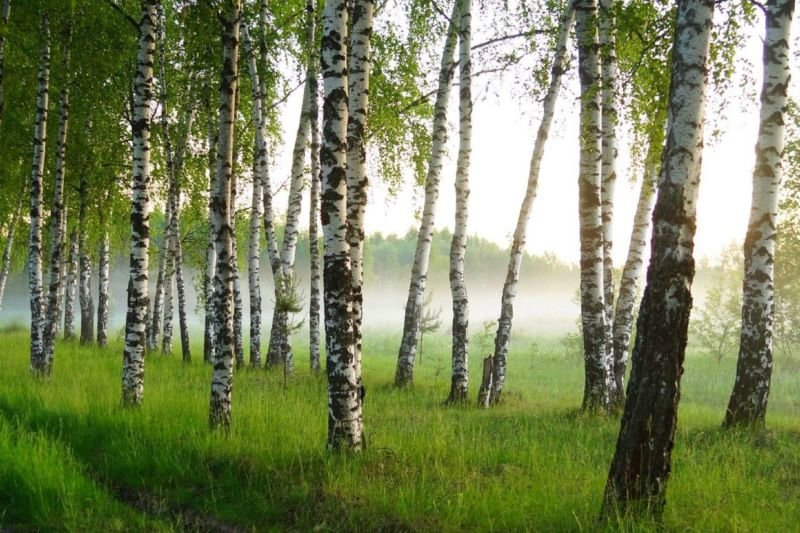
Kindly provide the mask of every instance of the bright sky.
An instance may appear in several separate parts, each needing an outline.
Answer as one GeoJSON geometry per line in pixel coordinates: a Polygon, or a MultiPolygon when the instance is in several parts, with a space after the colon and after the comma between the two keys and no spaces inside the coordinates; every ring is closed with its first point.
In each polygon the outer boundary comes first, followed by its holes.
{"type": "MultiPolygon", "coordinates": [[[[509,246],[527,180],[529,160],[539,121],[540,105],[513,101],[507,83],[496,90],[499,96],[477,101],[474,107],[469,232],[490,239],[505,247],[509,246]]],[[[696,240],[696,257],[714,259],[731,241],[743,241],[749,211],[754,149],[758,123],[758,106],[754,103],[745,106],[736,101],[725,110],[725,119],[720,125],[724,133],[719,140],[706,143],[698,205],[698,226],[696,240]]],[[[578,262],[579,253],[577,201],[578,153],[577,135],[578,121],[577,97],[579,90],[574,76],[562,90],[541,171],[538,192],[528,228],[528,251],[537,254],[550,252],[569,262],[578,262]]],[[[419,228],[414,214],[420,212],[424,195],[422,189],[408,185],[395,197],[389,197],[387,187],[372,176],[365,222],[368,232],[404,234],[410,228],[419,228]]],[[[638,192],[638,176],[629,176],[626,140],[621,141],[615,209],[614,253],[616,265],[624,263],[638,192]]],[[[457,151],[457,102],[452,97],[449,115],[451,129],[447,160],[443,170],[436,222],[437,228],[453,227],[455,198],[453,186],[457,151]]],[[[756,88],[760,86],[761,24],[750,31],[751,37],[742,53],[753,62],[756,88]]],[[[285,111],[285,130],[293,134],[300,106],[299,97],[289,101],[285,111]]],[[[283,181],[278,176],[288,173],[289,148],[283,147],[278,154],[276,181],[283,181]]],[[[286,145],[290,146],[293,139],[288,135],[286,145]]],[[[285,200],[278,198],[277,205],[284,205],[285,200]]],[[[712,128],[706,126],[707,138],[712,128]]],[[[707,114],[716,110],[709,106],[707,114]]]]}

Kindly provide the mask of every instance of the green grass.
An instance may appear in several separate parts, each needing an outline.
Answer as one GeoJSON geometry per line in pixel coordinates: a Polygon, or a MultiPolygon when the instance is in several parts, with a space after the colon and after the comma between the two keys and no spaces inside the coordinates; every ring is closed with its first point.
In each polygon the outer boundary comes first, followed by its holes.
{"type": "MultiPolygon", "coordinates": [[[[145,406],[131,411],[120,407],[121,345],[104,350],[59,343],[52,378],[41,383],[28,375],[28,334],[14,330],[1,333],[0,384],[0,524],[26,528],[79,530],[218,529],[225,525],[258,530],[338,531],[595,530],[605,479],[619,425],[618,420],[578,415],[583,376],[581,360],[564,356],[556,339],[516,339],[511,353],[505,405],[491,410],[441,407],[449,386],[448,338],[427,338],[414,389],[397,391],[391,385],[399,336],[369,331],[364,342],[364,372],[367,389],[365,416],[369,449],[358,457],[326,454],[324,446],[326,417],[325,380],[308,375],[304,347],[297,345],[298,374],[284,391],[281,372],[241,370],[234,377],[232,432],[228,435],[209,432],[207,422],[211,369],[203,364],[182,365],[179,357],[148,356],[145,369],[145,406]]],[[[719,430],[736,363],[689,356],[686,367],[673,470],[663,527],[670,530],[783,531],[796,529],[800,519],[800,381],[792,366],[776,366],[767,430],[753,434],[719,430]]],[[[627,522],[605,526],[609,529],[648,530],[654,524],[627,522]]],[[[478,354],[471,363],[476,384],[478,354]]]]}

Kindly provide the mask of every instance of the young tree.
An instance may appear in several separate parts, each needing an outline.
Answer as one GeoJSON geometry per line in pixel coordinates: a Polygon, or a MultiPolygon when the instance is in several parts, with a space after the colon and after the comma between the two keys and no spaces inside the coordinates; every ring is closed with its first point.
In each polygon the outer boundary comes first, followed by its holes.
{"type": "Polygon", "coordinates": [[[133,186],[132,190],[130,274],[128,290],[122,377],[122,403],[126,406],[140,406],[143,400],[144,384],[144,359],[146,324],[146,314],[149,306],[148,287],[149,212],[150,152],[150,139],[153,66],[156,42],[155,33],[157,0],[140,0],[141,9],[136,72],[134,82],[132,134],[133,142],[133,186]]]}
{"type": "Polygon", "coordinates": [[[213,207],[213,198],[217,188],[215,167],[217,154],[218,127],[212,117],[209,121],[208,130],[208,148],[209,196],[208,212],[209,216],[207,247],[205,256],[204,287],[205,304],[204,309],[205,313],[204,330],[204,362],[213,363],[216,351],[216,341],[214,299],[214,282],[217,260],[215,246],[215,231],[213,207]]]}
{"type": "Polygon", "coordinates": [[[639,313],[630,380],[618,439],[605,490],[604,514],[642,512],[660,516],[665,504],[666,485],[671,469],[671,452],[673,447],[690,309],[692,304],[691,286],[694,275],[693,244],[696,220],[696,200],[701,167],[707,62],[714,4],[714,0],[679,0],[676,16],[666,145],[662,157],[662,167],[653,219],[653,244],[646,285],[639,313]]]}
{"type": "Polygon", "coordinates": [[[425,196],[423,212],[420,224],[405,311],[404,323],[395,376],[395,385],[399,387],[413,384],[413,370],[422,311],[422,303],[425,290],[434,227],[436,204],[439,192],[439,183],[447,141],[447,110],[455,64],[454,57],[458,36],[458,16],[459,0],[454,0],[441,60],[434,110],[434,118],[432,128],[432,144],[425,186],[425,196]]]}
{"type": "Polygon", "coordinates": [[[763,81],[761,95],[760,123],[756,151],[750,219],[744,245],[745,271],[742,296],[741,333],[735,385],[731,394],[724,421],[724,426],[751,425],[764,425],[771,380],[773,353],[774,295],[774,262],[778,193],[783,173],[784,136],[787,119],[787,90],[790,79],[790,28],[795,5],[794,0],[767,0],[766,5],[766,35],[763,46],[763,81]]]}
{"type": "Polygon", "coordinates": [[[543,101],[543,114],[538,130],[531,158],[526,192],[521,205],[513,238],[509,263],[501,300],[501,313],[498,322],[492,366],[492,387],[489,396],[489,404],[495,404],[500,400],[505,381],[507,360],[517,288],[526,239],[527,227],[531,209],[537,193],[539,174],[545,146],[553,119],[555,107],[561,84],[561,77],[564,72],[568,38],[574,19],[573,1],[568,1],[562,15],[552,64],[550,68],[551,74],[550,82],[543,101]]]}
{"type": "Polygon", "coordinates": [[[224,0],[224,12],[221,17],[223,33],[223,60],[220,90],[219,121],[216,174],[216,186],[211,201],[212,222],[215,233],[215,248],[217,260],[214,282],[214,298],[216,347],[211,387],[209,422],[211,428],[228,429],[231,422],[231,395],[233,376],[234,338],[233,309],[233,260],[233,207],[232,203],[233,155],[238,77],[238,56],[241,15],[241,0],[224,0]]]}
{"type": "Polygon", "coordinates": [[[471,0],[460,0],[459,11],[459,147],[457,162],[455,186],[456,198],[456,210],[455,225],[450,250],[449,276],[453,307],[452,334],[452,368],[451,387],[447,402],[451,404],[462,404],[466,402],[468,381],[468,299],[464,274],[464,264],[467,241],[467,232],[472,123],[472,99],[471,86],[472,72],[470,52],[471,48],[471,0]]]}
{"type": "Polygon", "coordinates": [[[327,447],[332,450],[342,449],[357,452],[363,448],[363,415],[353,328],[351,289],[351,258],[345,231],[347,226],[346,205],[347,191],[346,172],[348,103],[347,84],[347,48],[348,9],[346,0],[333,0],[325,3],[321,57],[324,92],[323,119],[323,140],[320,157],[322,174],[321,218],[324,236],[324,285],[328,391],[328,426],[327,447]]]}
{"type": "Polygon", "coordinates": [[[103,205],[98,212],[101,235],[101,239],[99,252],[98,275],[98,295],[97,318],[97,342],[99,346],[103,347],[107,346],[108,342],[109,302],[110,247],[110,241],[107,216],[104,213],[103,205]]]}
{"type": "Polygon", "coordinates": [[[50,56],[50,29],[48,16],[46,12],[42,17],[41,28],[42,44],[37,82],[36,113],[34,123],[33,159],[30,187],[30,208],[28,265],[31,318],[30,359],[30,370],[36,376],[46,376],[50,370],[44,349],[43,337],[44,331],[44,313],[42,279],[42,243],[41,228],[42,224],[43,180],[46,146],[50,56]]]}
{"type": "Polygon", "coordinates": [[[599,48],[597,26],[597,0],[577,0],[575,5],[576,13],[576,33],[579,56],[579,73],[581,86],[579,204],[581,254],[580,267],[581,314],[584,348],[585,382],[582,410],[590,412],[605,411],[609,405],[609,371],[605,348],[606,334],[603,271],[603,227],[601,213],[601,153],[599,48]]]}
{"type": "Polygon", "coordinates": [[[611,392],[611,406],[615,409],[623,409],[625,398],[624,381],[627,367],[628,353],[639,281],[644,267],[644,253],[648,240],[648,233],[654,203],[660,153],[663,148],[663,134],[659,134],[650,139],[640,189],[626,260],[621,276],[618,296],[613,317],[613,378],[615,382],[611,392]]]}

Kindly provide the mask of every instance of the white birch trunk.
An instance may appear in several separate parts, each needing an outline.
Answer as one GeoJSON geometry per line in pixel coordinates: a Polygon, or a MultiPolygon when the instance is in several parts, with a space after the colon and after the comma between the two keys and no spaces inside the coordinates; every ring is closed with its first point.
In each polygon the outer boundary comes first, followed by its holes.
{"type": "MultiPolygon", "coordinates": [[[[613,320],[615,287],[614,286],[613,245],[613,218],[618,146],[616,131],[618,126],[617,99],[617,87],[618,70],[616,54],[616,40],[615,36],[616,24],[614,14],[614,0],[599,0],[599,39],[601,63],[601,203],[603,231],[603,273],[606,337],[605,352],[607,375],[612,376],[614,363],[613,348],[613,320]]],[[[616,397],[616,380],[609,379],[609,398],[616,397]]]]}
{"type": "Polygon", "coordinates": [[[323,140],[320,157],[322,174],[321,218],[324,237],[324,285],[328,391],[328,428],[327,445],[330,450],[343,449],[358,453],[363,447],[363,414],[353,334],[350,255],[346,233],[347,193],[346,172],[348,103],[347,86],[347,44],[348,12],[345,0],[326,1],[323,17],[323,36],[321,58],[325,102],[323,106],[323,140]]]}
{"type": "Polygon", "coordinates": [[[513,238],[508,269],[501,300],[501,310],[496,337],[492,368],[491,393],[489,397],[489,404],[496,404],[500,400],[505,381],[508,351],[509,347],[517,288],[526,241],[528,223],[531,209],[537,193],[539,174],[545,146],[553,119],[555,107],[561,84],[561,77],[564,71],[568,37],[574,20],[574,12],[572,2],[568,2],[562,15],[551,69],[551,77],[547,92],[543,101],[543,115],[537,134],[530,163],[526,192],[521,205],[513,238]]]}
{"type": "Polygon", "coordinates": [[[42,234],[43,178],[45,161],[50,59],[50,32],[48,16],[44,13],[41,24],[42,45],[37,83],[36,113],[34,123],[33,158],[30,189],[30,199],[28,263],[31,318],[30,359],[30,370],[36,376],[46,376],[49,371],[48,361],[45,355],[43,339],[44,329],[44,314],[42,276],[42,234]]]}
{"type": "Polygon", "coordinates": [[[136,73],[134,81],[134,99],[132,128],[133,146],[133,182],[131,220],[132,229],[130,263],[122,379],[122,403],[126,406],[138,406],[143,402],[144,382],[144,355],[146,340],[146,317],[149,305],[148,282],[149,214],[150,210],[148,189],[150,180],[150,109],[152,98],[152,84],[155,47],[156,6],[159,0],[142,0],[136,73]]]}
{"type": "Polygon", "coordinates": [[[422,315],[422,305],[426,284],[432,238],[434,229],[436,205],[439,193],[439,183],[447,141],[447,110],[455,64],[454,55],[458,37],[458,12],[459,0],[454,0],[441,60],[436,97],[434,107],[434,118],[432,128],[432,143],[425,188],[425,200],[412,269],[408,296],[405,308],[404,326],[395,375],[395,386],[406,386],[413,383],[413,371],[420,332],[420,323],[422,315]]]}
{"type": "Polygon", "coordinates": [[[791,78],[790,63],[791,23],[795,5],[794,0],[767,0],[766,5],[766,35],[763,46],[763,64],[764,74],[761,95],[760,123],[757,142],[750,216],[744,247],[745,268],[743,286],[741,334],[736,378],[724,419],[725,426],[744,425],[764,425],[770,389],[773,358],[774,291],[774,264],[779,188],[783,174],[783,160],[785,144],[785,125],[787,121],[788,87],[791,78]]]}
{"type": "Polygon", "coordinates": [[[104,347],[108,344],[109,297],[110,252],[110,244],[107,223],[104,216],[101,211],[100,216],[100,222],[102,234],[99,253],[98,276],[98,295],[97,318],[97,342],[99,346],[104,347]]]}
{"type": "Polygon", "coordinates": [[[161,328],[164,312],[165,285],[166,281],[169,256],[169,233],[170,223],[172,216],[172,203],[168,200],[166,204],[162,234],[161,244],[159,248],[159,258],[155,290],[153,299],[152,312],[150,319],[150,326],[148,332],[148,351],[153,351],[157,350],[162,332],[161,328]]]}
{"type": "MultiPolygon", "coordinates": [[[[348,107],[346,172],[347,176],[347,237],[351,263],[351,296],[353,319],[353,336],[356,378],[358,390],[363,391],[361,362],[362,354],[363,288],[363,252],[365,232],[364,225],[364,214],[367,201],[368,181],[366,161],[366,136],[369,105],[370,77],[372,62],[371,39],[373,28],[374,0],[356,0],[353,5],[348,62],[348,107]]],[[[363,396],[360,392],[359,401],[363,406],[363,396]]]]}
{"type": "Polygon", "coordinates": [[[241,14],[241,0],[226,0],[224,4],[223,27],[223,62],[220,89],[219,122],[219,132],[217,153],[216,186],[212,200],[212,221],[215,232],[215,247],[217,262],[214,280],[214,309],[216,321],[216,349],[211,387],[209,423],[211,428],[228,429],[231,422],[231,395],[233,380],[234,335],[233,312],[233,213],[232,196],[234,136],[236,112],[235,94],[238,82],[238,63],[239,33],[241,14]]]}
{"type": "Polygon", "coordinates": [[[80,344],[91,344],[94,339],[94,310],[91,289],[91,272],[92,268],[88,245],[88,224],[87,219],[89,206],[88,189],[88,183],[84,174],[80,182],[80,198],[78,232],[79,260],[79,296],[81,325],[80,344]]]}
{"type": "Polygon", "coordinates": [[[64,339],[73,339],[75,335],[74,323],[75,303],[78,275],[78,238],[77,229],[73,227],[73,229],[70,233],[70,244],[67,265],[66,283],[64,301],[64,339]]]}
{"type": "Polygon", "coordinates": [[[310,289],[309,302],[309,355],[311,372],[315,375],[321,371],[320,354],[320,264],[318,226],[319,220],[320,186],[320,165],[319,161],[320,149],[319,126],[317,49],[314,45],[316,7],[316,0],[307,0],[308,33],[314,40],[309,42],[309,56],[306,82],[311,96],[309,103],[309,126],[311,138],[310,154],[311,164],[311,174],[309,220],[310,289]]]}
{"type": "Polygon", "coordinates": [[[69,118],[69,87],[70,79],[69,72],[70,60],[69,53],[71,37],[71,24],[68,22],[64,52],[63,65],[66,78],[60,95],[59,110],[59,125],[56,144],[56,157],[53,195],[53,205],[51,213],[51,239],[49,273],[49,283],[45,314],[43,338],[45,356],[47,368],[46,373],[50,374],[52,369],[58,325],[60,317],[59,308],[59,292],[63,283],[62,272],[64,249],[64,226],[66,218],[64,202],[64,191],[65,181],[67,137],[69,118]]]}
{"type": "Polygon", "coordinates": [[[627,397],[616,448],[605,490],[605,513],[615,517],[634,511],[643,511],[657,517],[661,515],[666,501],[666,487],[671,470],[671,452],[673,448],[690,310],[692,305],[691,286],[694,275],[693,240],[696,225],[695,208],[701,168],[707,64],[714,0],[679,0],[676,12],[675,37],[672,56],[672,72],[666,145],[662,157],[662,166],[653,218],[652,252],[647,275],[647,283],[640,308],[627,397]]]}
{"type": "Polygon", "coordinates": [[[61,230],[62,246],[59,271],[59,285],[56,302],[55,325],[55,336],[57,337],[61,331],[61,318],[63,314],[63,310],[66,288],[67,264],[67,228],[68,210],[65,204],[61,221],[61,230]]]}
{"type": "Polygon", "coordinates": [[[262,126],[263,115],[262,110],[261,86],[252,42],[246,25],[241,25],[242,39],[246,55],[248,68],[251,80],[253,104],[252,109],[252,117],[253,125],[257,133],[254,148],[254,159],[252,195],[250,218],[250,229],[248,255],[248,273],[250,316],[250,365],[254,368],[261,368],[261,320],[262,306],[260,286],[260,225],[261,217],[263,176],[259,172],[259,141],[263,142],[264,130],[262,126]]]}
{"type": "Polygon", "coordinates": [[[605,411],[609,405],[609,370],[605,354],[605,343],[606,333],[603,270],[603,227],[601,215],[601,148],[599,47],[597,29],[597,0],[578,0],[575,5],[576,13],[576,32],[579,54],[579,71],[581,87],[579,209],[581,251],[580,268],[581,315],[583,334],[585,373],[585,383],[582,409],[590,412],[605,411]]]}
{"type": "MultiPolygon", "coordinates": [[[[238,266],[238,255],[237,240],[234,232],[232,240],[232,258],[234,312],[233,318],[234,324],[234,352],[237,367],[242,368],[245,366],[243,338],[243,301],[241,291],[241,283],[238,266]]],[[[232,228],[236,227],[235,222],[232,222],[232,228]]],[[[231,205],[236,204],[232,198],[231,205]]]]}
{"type": "Polygon", "coordinates": [[[215,246],[215,239],[216,235],[214,217],[213,198],[217,188],[216,177],[216,161],[218,134],[218,125],[209,120],[208,143],[209,177],[209,218],[204,279],[204,294],[205,298],[204,307],[205,314],[204,327],[204,361],[213,365],[216,351],[216,342],[214,302],[214,280],[216,273],[216,266],[217,260],[215,246]]]}
{"type": "Polygon", "coordinates": [[[613,378],[615,382],[611,394],[611,406],[615,411],[624,407],[625,393],[625,379],[634,312],[639,284],[644,268],[644,255],[649,239],[650,222],[656,195],[656,185],[660,163],[659,159],[663,146],[663,135],[660,133],[650,138],[628,250],[620,281],[619,292],[613,317],[613,378]]]}
{"type": "Polygon", "coordinates": [[[468,298],[464,276],[464,267],[467,239],[470,158],[471,154],[472,107],[471,86],[471,0],[460,0],[459,17],[459,147],[457,162],[455,188],[456,202],[454,230],[450,250],[449,278],[453,307],[452,334],[452,367],[451,388],[447,402],[461,404],[466,403],[468,383],[468,298]]]}

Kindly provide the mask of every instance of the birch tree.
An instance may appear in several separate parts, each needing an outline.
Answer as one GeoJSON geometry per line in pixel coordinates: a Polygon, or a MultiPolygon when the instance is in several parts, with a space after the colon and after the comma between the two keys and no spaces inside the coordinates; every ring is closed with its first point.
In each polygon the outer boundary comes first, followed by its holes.
{"type": "Polygon", "coordinates": [[[773,355],[774,293],[774,261],[777,221],[776,220],[779,188],[783,174],[784,138],[787,119],[787,91],[790,79],[790,28],[795,5],[794,0],[768,0],[765,5],[766,34],[763,44],[763,76],[759,130],[757,142],[750,216],[744,247],[745,264],[743,285],[741,333],[736,378],[724,419],[724,426],[764,425],[771,381],[773,355]]]}
{"type": "Polygon", "coordinates": [[[34,121],[33,160],[30,187],[30,199],[28,261],[28,271],[30,298],[31,320],[30,357],[30,370],[36,376],[47,376],[50,370],[44,349],[43,337],[44,331],[44,310],[42,280],[42,243],[41,228],[42,224],[43,180],[46,146],[50,56],[50,29],[48,16],[46,12],[42,17],[41,28],[42,45],[37,80],[36,112],[34,121]]]}
{"type": "Polygon", "coordinates": [[[714,4],[714,0],[678,0],[672,60],[672,79],[669,100],[669,117],[656,203],[653,215],[653,243],[645,290],[640,308],[632,360],[632,366],[620,431],[605,490],[604,510],[605,514],[636,512],[645,512],[659,517],[666,502],[666,486],[671,469],[671,456],[674,440],[689,316],[692,303],[691,286],[694,275],[693,242],[696,223],[696,202],[701,167],[707,62],[714,4]]]}
{"type": "Polygon", "coordinates": [[[214,301],[214,282],[217,260],[215,246],[215,239],[216,233],[215,228],[213,206],[213,198],[217,187],[216,178],[216,170],[217,144],[219,132],[218,124],[215,130],[214,120],[209,120],[208,142],[209,192],[209,204],[208,208],[209,220],[206,253],[205,257],[206,261],[204,276],[205,311],[204,330],[204,361],[213,364],[216,344],[214,301]]]}
{"type": "Polygon", "coordinates": [[[627,255],[621,276],[618,296],[613,317],[613,378],[615,382],[611,394],[611,406],[615,409],[621,409],[624,405],[625,395],[624,382],[627,366],[629,345],[633,323],[633,317],[639,283],[644,267],[644,252],[649,239],[648,231],[656,195],[655,191],[658,173],[659,158],[663,145],[663,134],[658,134],[651,138],[641,183],[627,255]]]}
{"type": "Polygon", "coordinates": [[[138,406],[143,402],[144,382],[144,363],[146,316],[149,305],[148,300],[149,196],[149,186],[151,169],[150,158],[150,110],[152,99],[152,80],[156,38],[155,33],[157,0],[140,0],[141,9],[136,72],[134,82],[132,134],[133,142],[133,185],[132,189],[130,275],[128,290],[122,377],[122,403],[126,406],[138,406]]]}
{"type": "Polygon", "coordinates": [[[458,15],[459,20],[459,148],[457,161],[455,186],[456,206],[455,225],[450,250],[449,277],[453,308],[452,333],[452,367],[451,388],[447,402],[453,404],[463,404],[467,397],[468,375],[468,298],[464,276],[464,263],[467,241],[467,232],[472,123],[471,62],[470,54],[471,44],[471,0],[460,0],[458,15]]]}
{"type": "MultiPolygon", "coordinates": [[[[348,106],[346,172],[347,186],[347,237],[351,266],[351,296],[353,319],[354,352],[357,386],[358,390],[363,391],[361,371],[363,306],[363,280],[364,216],[367,200],[368,181],[366,161],[366,138],[372,58],[371,42],[373,27],[374,0],[361,0],[355,2],[352,14],[348,62],[348,106]]],[[[359,402],[363,400],[359,391],[359,402]]]]}
{"type": "Polygon", "coordinates": [[[579,73],[581,88],[580,135],[579,208],[581,253],[580,270],[581,315],[584,348],[585,382],[582,410],[592,412],[607,410],[609,403],[609,371],[605,349],[606,334],[603,271],[603,227],[601,215],[601,148],[599,47],[597,28],[597,0],[577,0],[575,5],[576,13],[576,34],[579,56],[579,73]]]}
{"type": "Polygon", "coordinates": [[[58,298],[63,280],[61,275],[64,249],[64,234],[66,213],[64,203],[64,193],[66,162],[67,134],[69,119],[70,53],[72,24],[68,21],[62,61],[65,75],[65,81],[60,93],[59,102],[59,122],[56,146],[56,166],[54,176],[53,205],[51,212],[51,239],[49,273],[49,284],[45,312],[43,339],[47,373],[51,372],[54,354],[58,323],[60,318],[58,298]]]}
{"type": "Polygon", "coordinates": [[[66,283],[64,300],[64,339],[72,339],[75,337],[74,322],[74,315],[75,299],[78,275],[78,238],[77,229],[74,227],[70,233],[69,243],[69,251],[67,261],[67,273],[65,283],[66,283]]]}
{"type": "MultiPolygon", "coordinates": [[[[618,121],[616,88],[618,73],[616,50],[614,6],[614,0],[599,0],[599,40],[601,64],[601,206],[603,254],[603,285],[606,333],[605,356],[609,368],[613,367],[613,348],[614,270],[612,253],[613,245],[613,219],[615,186],[616,182],[617,138],[616,132],[618,121]]],[[[609,395],[614,398],[616,382],[613,378],[609,382],[609,395]]]]}
{"type": "Polygon", "coordinates": [[[214,279],[214,299],[216,347],[211,386],[209,423],[211,428],[228,429],[231,422],[231,396],[233,377],[234,337],[233,310],[233,207],[232,203],[233,153],[238,73],[239,32],[241,17],[241,0],[224,0],[224,13],[221,17],[223,32],[223,62],[220,88],[219,127],[215,188],[211,201],[217,263],[214,279]]]}
{"type": "MultiPolygon", "coordinates": [[[[308,236],[309,242],[310,274],[309,315],[309,355],[311,372],[315,375],[321,370],[320,357],[320,272],[319,239],[318,230],[320,195],[320,165],[319,161],[320,151],[318,95],[318,75],[316,47],[309,48],[307,75],[308,92],[311,96],[309,102],[309,126],[311,139],[310,154],[311,164],[309,222],[308,236]]],[[[306,7],[308,20],[307,25],[307,30],[310,35],[315,35],[316,0],[307,0],[306,7]]]]}
{"type": "Polygon", "coordinates": [[[80,338],[80,344],[91,344],[94,339],[94,310],[91,289],[91,275],[92,267],[88,243],[88,224],[89,194],[87,177],[84,173],[80,178],[79,196],[80,200],[79,207],[78,237],[79,259],[79,286],[80,322],[81,329],[80,338]]]}
{"type": "Polygon", "coordinates": [[[417,240],[408,296],[405,308],[404,325],[395,376],[395,385],[399,387],[407,386],[413,383],[413,371],[417,348],[422,314],[422,304],[425,291],[435,219],[436,204],[438,199],[440,178],[447,141],[447,110],[455,64],[454,56],[459,32],[459,19],[458,14],[459,0],[454,0],[441,59],[434,109],[434,118],[432,128],[432,144],[425,185],[425,195],[424,206],[417,240]]]}
{"type": "Polygon", "coordinates": [[[492,386],[489,402],[494,405],[500,400],[505,381],[508,351],[510,342],[515,300],[526,240],[528,223],[531,209],[537,193],[540,170],[545,146],[553,119],[555,107],[561,84],[561,78],[566,66],[565,62],[568,38],[574,19],[573,1],[568,1],[561,18],[552,64],[550,68],[551,73],[550,82],[543,101],[543,114],[537,133],[530,164],[526,191],[520,209],[512,243],[508,268],[501,299],[501,310],[495,342],[492,369],[492,386]]]}
{"type": "Polygon", "coordinates": [[[347,49],[348,10],[346,0],[332,0],[324,4],[321,58],[324,92],[322,145],[320,158],[322,175],[321,217],[324,236],[324,285],[328,391],[328,426],[327,447],[332,450],[342,449],[357,452],[363,448],[363,414],[355,349],[351,295],[351,262],[346,233],[347,217],[347,190],[346,173],[348,104],[347,69],[347,49]]]}
{"type": "Polygon", "coordinates": [[[108,342],[109,302],[110,247],[110,242],[107,217],[103,212],[102,206],[98,213],[101,233],[101,241],[98,256],[98,294],[97,317],[97,333],[96,337],[98,345],[102,347],[107,346],[108,342]]]}

